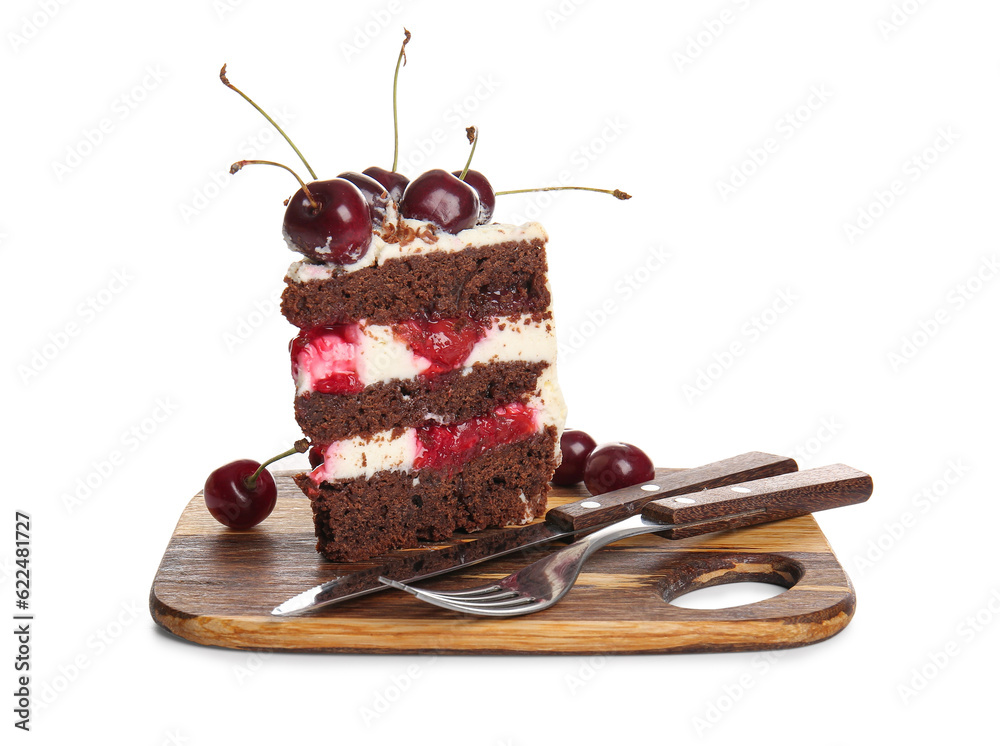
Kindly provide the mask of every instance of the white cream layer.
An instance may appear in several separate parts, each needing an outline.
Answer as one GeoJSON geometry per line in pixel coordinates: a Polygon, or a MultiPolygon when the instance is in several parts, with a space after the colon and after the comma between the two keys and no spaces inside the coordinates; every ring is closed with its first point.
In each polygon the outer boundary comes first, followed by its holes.
{"type": "MultiPolygon", "coordinates": [[[[345,266],[317,263],[305,260],[294,262],[288,270],[287,277],[295,282],[304,282],[327,279],[337,274],[352,272],[377,264],[381,265],[390,259],[440,252],[453,253],[467,249],[513,241],[547,240],[548,236],[541,224],[532,222],[517,226],[509,224],[493,223],[450,234],[440,230],[431,224],[410,219],[402,219],[403,223],[418,235],[405,243],[387,243],[377,234],[373,235],[372,245],[367,254],[354,264],[345,266]]],[[[286,237],[290,248],[295,249],[286,237]]]]}
{"type": "MultiPolygon", "coordinates": [[[[380,471],[412,471],[419,449],[416,428],[383,431],[367,437],[358,437],[333,442],[326,449],[324,462],[311,473],[312,480],[317,483],[362,477],[368,479],[380,471]]],[[[561,437],[566,417],[565,403],[556,381],[555,365],[551,363],[539,377],[536,391],[525,404],[535,412],[536,433],[551,425],[557,428],[557,444],[561,437]]],[[[445,421],[437,416],[428,414],[428,420],[445,421]]]]}
{"type": "MultiPolygon", "coordinates": [[[[339,340],[326,352],[326,356],[335,355],[350,361],[363,386],[399,379],[412,379],[426,371],[432,362],[415,353],[406,342],[395,334],[391,326],[375,325],[362,321],[358,323],[359,332],[358,343],[352,344],[339,340]]],[[[482,339],[477,342],[459,368],[468,369],[477,363],[515,362],[541,362],[555,360],[557,346],[551,319],[537,322],[527,316],[517,317],[501,317],[494,320],[482,339]]],[[[313,391],[315,382],[329,375],[335,368],[322,354],[301,356],[295,381],[298,395],[313,391]]]]}

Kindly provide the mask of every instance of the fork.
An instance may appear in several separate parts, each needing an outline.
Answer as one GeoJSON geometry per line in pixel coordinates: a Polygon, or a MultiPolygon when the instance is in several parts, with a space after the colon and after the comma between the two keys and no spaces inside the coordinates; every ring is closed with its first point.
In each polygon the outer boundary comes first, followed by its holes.
{"type": "Polygon", "coordinates": [[[540,611],[554,605],[570,591],[587,559],[604,546],[623,539],[649,533],[657,533],[667,539],[679,539],[799,516],[818,511],[863,502],[872,494],[873,484],[870,476],[842,463],[703,491],[698,493],[665,498],[647,503],[640,514],[598,529],[540,560],[494,583],[452,592],[423,590],[382,576],[380,582],[411,594],[423,601],[447,609],[475,615],[496,617],[517,616],[540,611]]]}

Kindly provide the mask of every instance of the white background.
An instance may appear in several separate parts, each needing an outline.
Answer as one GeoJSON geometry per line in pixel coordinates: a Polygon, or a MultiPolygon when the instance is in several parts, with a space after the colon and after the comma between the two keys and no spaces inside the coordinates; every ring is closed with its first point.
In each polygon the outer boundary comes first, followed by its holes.
{"type": "MultiPolygon", "coordinates": [[[[1000,593],[995,560],[997,367],[997,222],[1000,116],[996,32],[1000,8],[991,2],[597,2],[287,2],[204,0],[164,4],[8,0],[0,23],[3,167],[0,189],[4,514],[31,512],[34,693],[61,691],[33,713],[33,738],[58,744],[85,731],[127,744],[264,742],[529,744],[609,741],[642,730],[652,742],[845,743],[889,734],[896,740],[967,739],[994,708],[1000,593]],[[857,587],[858,613],[844,633],[822,644],[783,653],[625,657],[411,658],[386,656],[256,655],[183,644],[156,629],[145,608],[150,583],[179,513],[213,468],[235,458],[266,458],[296,438],[286,346],[292,332],[272,303],[290,259],[278,231],[291,178],[277,169],[251,168],[229,180],[228,163],[253,155],[300,165],[257,113],[217,81],[218,69],[276,114],[323,177],[392,162],[391,75],[404,24],[414,33],[400,87],[402,169],[459,168],[467,155],[463,126],[482,128],[476,163],[498,189],[573,183],[625,189],[636,196],[624,204],[602,195],[562,193],[551,199],[500,197],[497,220],[542,219],[551,236],[550,261],[563,352],[560,371],[575,428],[641,445],[663,466],[697,465],[752,449],[794,455],[803,467],[843,461],[873,474],[877,490],[869,503],[818,518],[857,587]],[[123,456],[106,477],[96,472],[115,450],[123,456]],[[397,701],[371,716],[384,695],[397,701]]],[[[3,542],[2,607],[13,610],[13,527],[3,542]]],[[[9,660],[2,690],[15,685],[9,660]]]]}

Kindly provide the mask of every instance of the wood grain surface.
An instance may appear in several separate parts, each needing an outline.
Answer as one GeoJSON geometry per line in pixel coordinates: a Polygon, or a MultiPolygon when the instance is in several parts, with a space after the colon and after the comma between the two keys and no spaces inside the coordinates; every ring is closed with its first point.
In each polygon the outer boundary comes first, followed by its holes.
{"type": "MultiPolygon", "coordinates": [[[[433,607],[399,591],[387,590],[298,617],[272,618],[270,610],[290,596],[365,564],[330,563],[316,553],[309,503],[286,474],[277,474],[279,498],[274,512],[261,526],[237,532],[219,525],[209,514],[199,493],[184,509],[151,587],[150,610],[155,621],[173,634],[204,645],[253,650],[296,650],[361,653],[531,653],[554,654],[707,652],[779,649],[815,643],[834,635],[848,624],[856,608],[853,587],[812,516],[672,541],[651,534],[619,542],[593,555],[568,597],[546,611],[519,617],[496,619],[468,616],[433,607]],[[770,582],[790,588],[777,596],[754,604],[718,610],[683,609],[668,602],[690,590],[742,580],[770,582]]],[[[561,545],[557,544],[519,552],[426,582],[427,587],[455,589],[503,577],[561,545]]],[[[579,499],[587,493],[577,488],[555,488],[549,507],[579,499]]],[[[461,535],[454,541],[473,540],[480,535],[461,535]]]]}

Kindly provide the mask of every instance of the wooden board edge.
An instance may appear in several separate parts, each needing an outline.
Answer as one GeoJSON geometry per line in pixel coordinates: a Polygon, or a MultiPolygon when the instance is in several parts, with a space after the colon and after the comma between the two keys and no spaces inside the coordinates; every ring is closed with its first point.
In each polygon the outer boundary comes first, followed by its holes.
{"type": "Polygon", "coordinates": [[[407,620],[405,629],[394,629],[394,620],[345,619],[331,629],[330,618],[272,619],[258,616],[198,617],[169,608],[155,596],[155,586],[150,592],[150,611],[155,623],[173,635],[204,646],[249,651],[319,652],[335,654],[538,655],[597,655],[697,653],[702,652],[747,652],[796,648],[821,642],[841,632],[852,621],[857,603],[853,588],[846,588],[843,597],[823,609],[790,619],[705,621],[692,630],[688,621],[626,621],[574,622],[571,635],[564,621],[535,620],[530,631],[505,632],[504,621],[461,616],[456,626],[456,617],[420,622],[407,620]],[[456,627],[476,628],[474,633],[458,637],[456,627]]]}

